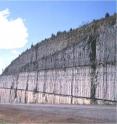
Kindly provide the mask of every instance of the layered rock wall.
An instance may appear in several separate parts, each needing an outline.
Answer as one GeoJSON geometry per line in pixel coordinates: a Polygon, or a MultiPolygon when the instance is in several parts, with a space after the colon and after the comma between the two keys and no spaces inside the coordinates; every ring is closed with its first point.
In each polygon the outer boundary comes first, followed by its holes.
{"type": "Polygon", "coordinates": [[[117,100],[117,49],[116,30],[115,15],[107,19],[103,19],[99,21],[95,22],[83,27],[80,29],[76,29],[70,32],[66,33],[62,33],[55,37],[42,42],[33,47],[25,52],[15,60],[8,66],[0,77],[0,102],[3,103],[50,103],[54,104],[58,103],[77,104],[86,104],[97,103],[101,104],[104,103],[115,104],[117,100]]]}

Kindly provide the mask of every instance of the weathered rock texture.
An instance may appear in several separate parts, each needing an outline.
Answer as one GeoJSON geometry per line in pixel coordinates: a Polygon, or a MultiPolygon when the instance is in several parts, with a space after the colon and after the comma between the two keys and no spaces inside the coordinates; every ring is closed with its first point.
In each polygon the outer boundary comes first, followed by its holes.
{"type": "Polygon", "coordinates": [[[117,100],[117,52],[116,47],[117,49],[116,33],[117,29],[116,28],[116,15],[103,19],[95,21],[87,25],[85,25],[80,28],[72,30],[68,32],[60,32],[56,35],[39,43],[23,53],[17,58],[8,66],[0,77],[0,102],[3,103],[50,103],[55,104],[53,103],[82,104],[87,104],[96,103],[100,104],[104,103],[108,104],[115,104],[117,100]]]}

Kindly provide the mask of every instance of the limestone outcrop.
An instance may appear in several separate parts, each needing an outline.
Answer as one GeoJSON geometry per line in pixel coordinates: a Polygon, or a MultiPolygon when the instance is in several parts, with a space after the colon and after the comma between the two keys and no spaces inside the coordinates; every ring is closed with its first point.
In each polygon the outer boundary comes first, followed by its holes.
{"type": "Polygon", "coordinates": [[[117,35],[116,15],[114,15],[109,17],[98,20],[95,20],[92,22],[79,28],[71,30],[68,32],[58,32],[56,36],[54,35],[50,38],[43,41],[33,46],[28,50],[23,53],[17,58],[5,69],[3,73],[0,77],[0,102],[3,103],[47,103],[58,104],[62,103],[73,104],[90,104],[94,103],[101,104],[115,104],[117,101],[117,42],[116,37],[117,35]]]}

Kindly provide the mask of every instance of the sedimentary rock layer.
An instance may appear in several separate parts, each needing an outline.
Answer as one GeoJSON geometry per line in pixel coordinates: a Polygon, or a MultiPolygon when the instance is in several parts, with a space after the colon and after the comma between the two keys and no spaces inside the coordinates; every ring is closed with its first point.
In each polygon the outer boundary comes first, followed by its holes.
{"type": "Polygon", "coordinates": [[[22,54],[16,59],[8,66],[0,77],[0,102],[3,103],[14,103],[12,102],[21,103],[60,103],[75,104],[108,103],[116,104],[117,98],[117,52],[116,47],[117,49],[116,32],[116,19],[115,15],[104,19],[99,20],[93,22],[78,29],[73,30],[69,32],[58,33],[58,35],[46,40],[34,46],[22,54]]]}

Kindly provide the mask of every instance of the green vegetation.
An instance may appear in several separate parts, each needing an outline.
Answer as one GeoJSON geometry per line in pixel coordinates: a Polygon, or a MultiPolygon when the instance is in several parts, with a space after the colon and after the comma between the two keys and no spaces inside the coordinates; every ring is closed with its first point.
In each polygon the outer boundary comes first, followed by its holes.
{"type": "Polygon", "coordinates": [[[108,18],[110,16],[108,12],[105,14],[105,18],[108,18]]]}
{"type": "MultiPolygon", "coordinates": [[[[7,122],[3,120],[0,120],[0,124],[13,124],[8,122],[7,122]]],[[[14,124],[15,124],[15,123],[14,122],[14,124]]]]}

